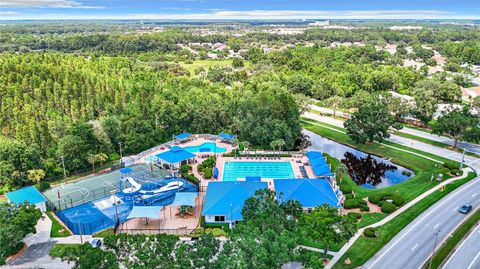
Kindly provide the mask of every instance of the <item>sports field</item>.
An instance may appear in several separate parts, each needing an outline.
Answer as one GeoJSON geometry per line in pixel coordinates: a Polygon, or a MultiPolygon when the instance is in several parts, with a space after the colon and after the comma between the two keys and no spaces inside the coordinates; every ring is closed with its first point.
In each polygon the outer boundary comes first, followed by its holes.
{"type": "MultiPolygon", "coordinates": [[[[111,172],[99,175],[92,176],[70,183],[63,184],[52,188],[43,193],[46,198],[59,210],[61,210],[75,206],[110,195],[112,192],[116,192],[120,190],[120,182],[121,174],[118,169],[111,172]]],[[[153,165],[151,166],[147,164],[137,164],[128,167],[133,168],[133,172],[126,175],[132,177],[141,184],[158,182],[158,180],[170,175],[167,171],[161,169],[153,165]]]]}

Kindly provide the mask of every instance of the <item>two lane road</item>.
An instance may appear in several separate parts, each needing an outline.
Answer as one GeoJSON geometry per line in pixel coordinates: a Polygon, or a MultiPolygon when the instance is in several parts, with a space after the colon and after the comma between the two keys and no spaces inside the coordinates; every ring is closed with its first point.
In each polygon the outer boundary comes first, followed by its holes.
{"type": "Polygon", "coordinates": [[[478,251],[480,244],[480,223],[477,223],[477,225],[464,241],[460,245],[458,248],[444,265],[442,269],[456,269],[460,268],[471,269],[476,269],[480,268],[480,251],[478,251]]]}

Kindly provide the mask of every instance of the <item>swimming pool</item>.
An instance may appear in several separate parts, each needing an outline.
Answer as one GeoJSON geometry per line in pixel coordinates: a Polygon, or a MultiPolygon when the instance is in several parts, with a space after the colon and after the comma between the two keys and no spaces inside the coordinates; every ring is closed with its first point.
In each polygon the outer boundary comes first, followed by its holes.
{"type": "Polygon", "coordinates": [[[183,149],[192,153],[204,152],[208,152],[223,153],[227,152],[227,149],[217,146],[216,145],[214,142],[206,142],[202,144],[197,146],[192,146],[184,147],[183,149]]]}
{"type": "Polygon", "coordinates": [[[238,178],[244,178],[248,176],[259,176],[263,178],[280,179],[285,179],[294,178],[294,173],[291,165],[288,161],[286,162],[227,162],[224,164],[223,181],[234,181],[238,178]]]}

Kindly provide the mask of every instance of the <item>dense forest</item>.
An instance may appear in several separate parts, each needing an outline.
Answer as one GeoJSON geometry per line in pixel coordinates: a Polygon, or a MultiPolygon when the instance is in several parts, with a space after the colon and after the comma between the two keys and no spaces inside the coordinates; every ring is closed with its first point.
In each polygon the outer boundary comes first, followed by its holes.
{"type": "Polygon", "coordinates": [[[469,73],[459,65],[463,63],[480,64],[480,32],[459,27],[431,28],[420,31],[392,31],[381,28],[348,30],[313,29],[299,35],[285,36],[257,32],[234,38],[223,35],[200,36],[174,27],[161,33],[141,35],[135,33],[135,27],[121,24],[80,26],[70,25],[53,27],[40,24],[36,28],[29,25],[8,25],[0,30],[0,179],[0,187],[6,188],[36,183],[40,179],[62,175],[62,167],[60,158],[64,156],[67,173],[88,168],[92,162],[92,156],[106,156],[98,159],[102,161],[119,158],[119,142],[126,154],[134,154],[170,139],[173,134],[186,130],[192,133],[218,133],[222,131],[236,133],[241,141],[248,141],[252,146],[268,148],[272,140],[284,139],[286,149],[295,149],[301,142],[300,114],[304,104],[309,98],[347,109],[354,108],[376,94],[391,91],[414,96],[417,107],[409,107],[396,100],[390,101],[392,112],[397,115],[411,113],[427,123],[432,118],[436,104],[460,102],[460,86],[468,82],[460,75],[449,81],[445,72],[427,78],[427,65],[418,70],[401,66],[405,59],[423,59],[427,64],[434,53],[420,46],[427,43],[447,57],[446,70],[469,73]],[[205,60],[206,51],[199,46],[199,56],[178,45],[193,42],[226,43],[227,49],[220,53],[224,59],[229,50],[242,51],[241,58],[228,62],[212,61],[210,66],[185,67],[205,60]],[[374,46],[387,43],[397,43],[397,53],[393,55],[374,46]],[[273,50],[267,53],[260,49],[261,44],[271,46],[289,43],[289,48],[273,50]],[[329,47],[330,42],[364,42],[364,46],[351,46],[329,47]],[[413,51],[407,53],[406,46],[413,46],[413,51]],[[312,40],[313,46],[304,46],[312,40]]]}

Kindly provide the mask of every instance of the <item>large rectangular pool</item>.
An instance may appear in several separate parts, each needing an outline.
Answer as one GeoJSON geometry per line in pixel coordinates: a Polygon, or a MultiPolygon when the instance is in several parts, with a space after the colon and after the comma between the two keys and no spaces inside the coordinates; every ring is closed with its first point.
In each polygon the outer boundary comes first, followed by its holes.
{"type": "Polygon", "coordinates": [[[222,181],[234,181],[240,178],[251,177],[259,176],[263,178],[279,179],[283,179],[294,178],[294,173],[291,165],[289,161],[283,162],[235,162],[230,161],[225,163],[222,181]]]}

